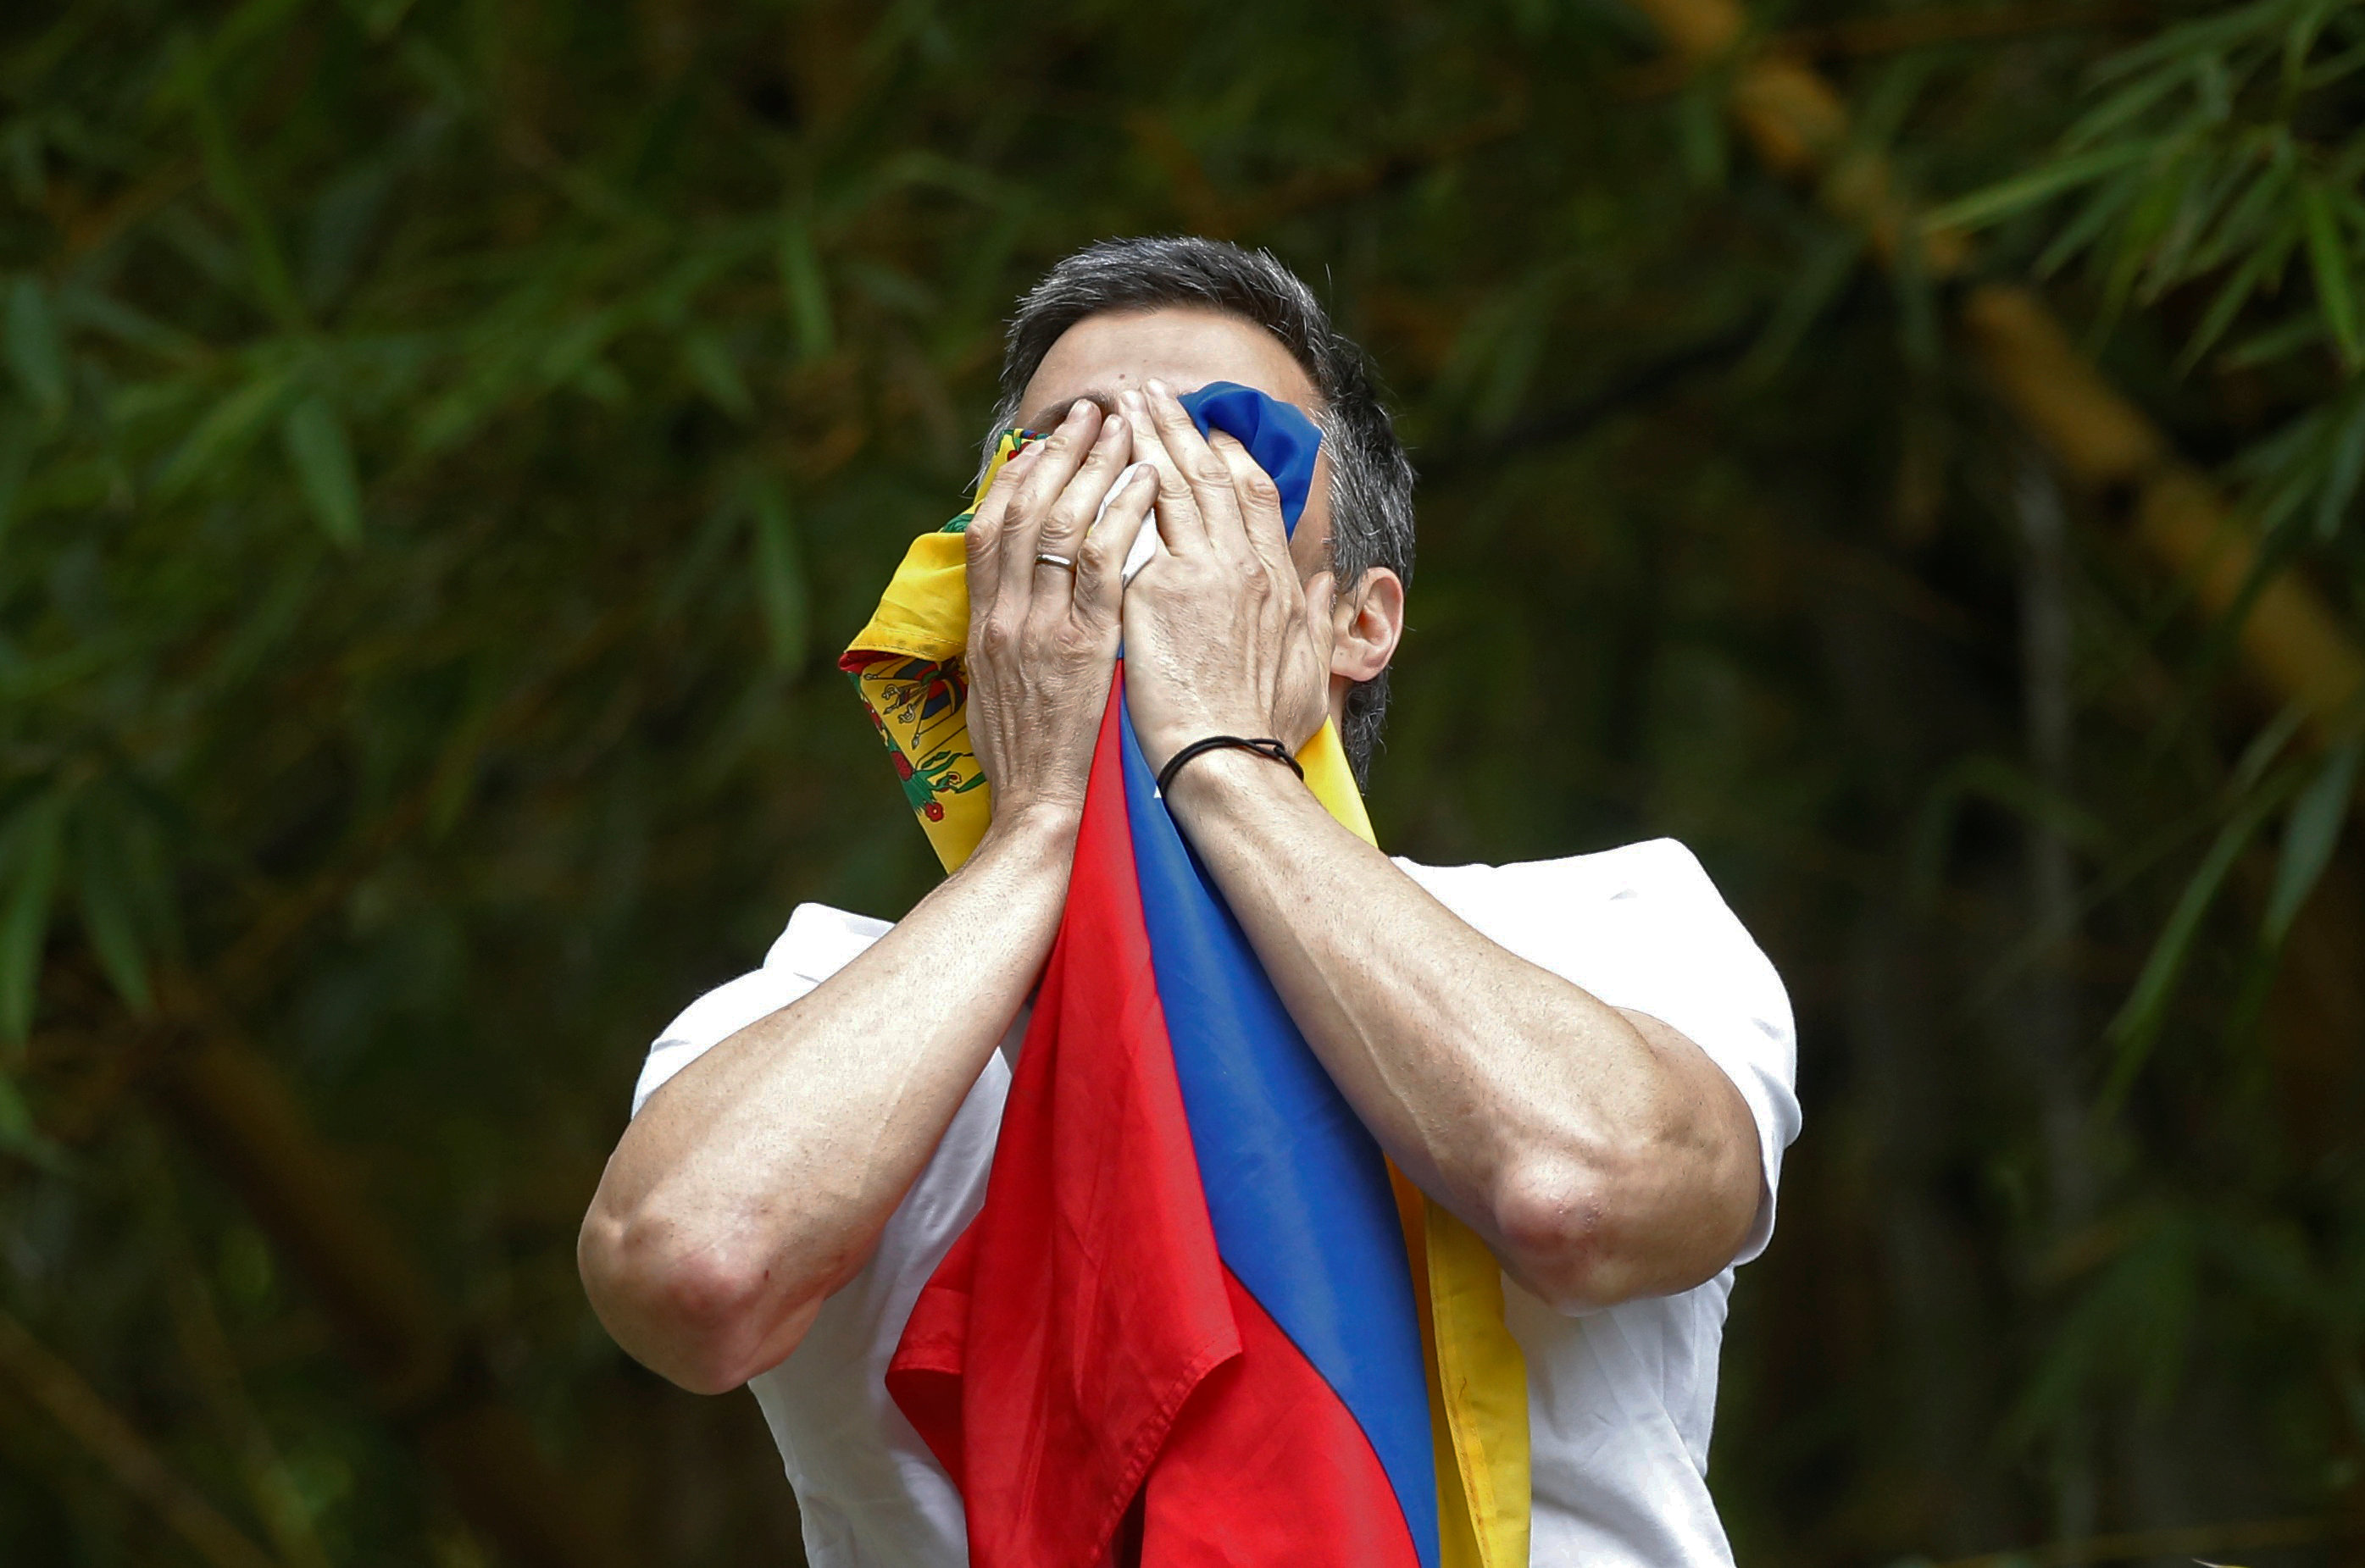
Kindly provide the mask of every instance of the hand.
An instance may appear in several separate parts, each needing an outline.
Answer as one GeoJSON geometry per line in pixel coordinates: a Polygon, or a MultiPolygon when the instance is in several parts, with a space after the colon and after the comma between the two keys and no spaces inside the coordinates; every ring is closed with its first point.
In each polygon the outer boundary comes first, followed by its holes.
{"type": "Polygon", "coordinates": [[[1043,821],[1068,834],[1079,823],[1097,732],[1105,707],[1120,634],[1121,566],[1157,491],[1146,471],[1125,476],[1131,433],[1126,421],[1080,399],[1048,440],[1031,445],[1004,464],[966,531],[970,615],[967,659],[970,736],[993,792],[993,833],[1043,821]],[[1114,485],[1119,487],[1096,528],[1093,522],[1114,485]],[[1073,560],[1072,568],[1037,559],[1046,554],[1073,560]]]}
{"type": "Polygon", "coordinates": [[[1162,383],[1151,381],[1147,392],[1126,391],[1120,405],[1135,424],[1134,452],[1158,470],[1156,552],[1126,592],[1123,611],[1128,709],[1146,759],[1155,771],[1185,745],[1212,734],[1279,738],[1295,752],[1317,731],[1326,717],[1333,580],[1327,571],[1301,583],[1290,555],[1277,487],[1237,440],[1221,432],[1206,440],[1162,383]]]}

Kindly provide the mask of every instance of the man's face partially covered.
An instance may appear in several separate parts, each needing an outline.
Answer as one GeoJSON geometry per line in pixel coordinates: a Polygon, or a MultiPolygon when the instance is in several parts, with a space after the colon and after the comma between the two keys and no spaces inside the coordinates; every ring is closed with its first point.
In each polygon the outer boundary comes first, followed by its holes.
{"type": "MultiPolygon", "coordinates": [[[[1022,424],[1031,429],[1049,431],[1079,397],[1092,399],[1112,412],[1118,394],[1159,378],[1179,394],[1221,380],[1246,386],[1317,415],[1323,405],[1309,377],[1285,348],[1266,330],[1231,315],[1204,308],[1163,308],[1158,309],[1093,316],[1072,327],[1053,344],[1021,398],[1022,424]]],[[[1328,453],[1319,455],[1311,492],[1290,547],[1301,578],[1328,567],[1330,519],[1328,453]]]]}

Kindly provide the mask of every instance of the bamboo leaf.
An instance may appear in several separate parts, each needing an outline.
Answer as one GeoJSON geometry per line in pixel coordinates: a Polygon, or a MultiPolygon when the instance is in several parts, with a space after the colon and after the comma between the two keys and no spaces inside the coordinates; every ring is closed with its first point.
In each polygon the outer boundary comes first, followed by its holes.
{"type": "Polygon", "coordinates": [[[2333,204],[2321,185],[2312,182],[2303,188],[2302,201],[2308,252],[2319,301],[2326,323],[2344,361],[2354,368],[2360,357],[2356,308],[2348,274],[2348,263],[2333,204]]]}
{"type": "Polygon", "coordinates": [[[4,1070],[0,1070],[0,1150],[15,1154],[32,1153],[45,1148],[46,1145],[12,1077],[4,1070]]]}
{"type": "Polygon", "coordinates": [[[37,1000],[39,976],[62,852],[64,801],[51,793],[21,809],[5,831],[5,854],[0,859],[0,1039],[20,1043],[28,1032],[37,1000]]]}
{"type": "Polygon", "coordinates": [[[2355,788],[2360,752],[2365,746],[2352,740],[2330,752],[2322,767],[2294,801],[2285,831],[2281,857],[2262,924],[2262,941],[2270,948],[2280,947],[2337,846],[2355,788]]]}
{"type": "Polygon", "coordinates": [[[1862,237],[1850,230],[1837,230],[1821,236],[1795,268],[1791,281],[1768,318],[1766,325],[1742,364],[1742,375],[1762,381],[1778,373],[1855,272],[1864,249],[1862,237]]]}
{"type": "Polygon", "coordinates": [[[2346,414],[2333,438],[2315,521],[2315,532],[2319,539],[2329,541],[2337,533],[2342,520],[2357,494],[2361,475],[2365,475],[2365,387],[2352,393],[2346,414]]]}
{"type": "Polygon", "coordinates": [[[0,541],[4,541],[15,514],[17,500],[28,476],[38,441],[34,418],[18,405],[0,403],[0,541]]]}
{"type": "Polygon", "coordinates": [[[742,422],[755,418],[755,403],[738,367],[720,338],[712,331],[701,330],[690,332],[684,340],[681,351],[684,365],[692,380],[721,410],[742,422]]]}
{"type": "Polygon", "coordinates": [[[325,398],[314,393],[291,407],[281,426],[284,445],[315,519],[332,542],[349,548],[359,543],[362,527],[361,494],[349,443],[342,421],[325,398]]]}
{"type": "Polygon", "coordinates": [[[2255,292],[2265,274],[2265,252],[2254,253],[2230,276],[2216,295],[2176,362],[2176,375],[2186,375],[2225,334],[2255,292]]]}
{"type": "Polygon", "coordinates": [[[835,350],[835,333],[827,286],[809,224],[794,218],[783,226],[779,255],[781,282],[801,360],[808,361],[826,356],[835,350]]]}
{"type": "Polygon", "coordinates": [[[47,289],[34,277],[19,276],[9,288],[6,310],[6,356],[12,371],[46,424],[54,426],[66,411],[69,395],[67,364],[62,336],[47,289]]]}
{"type": "Polygon", "coordinates": [[[777,480],[766,477],[749,482],[746,499],[752,521],[756,592],[769,640],[775,668],[791,669],[802,663],[808,634],[809,603],[801,554],[787,494],[777,480]]]}
{"type": "Polygon", "coordinates": [[[264,374],[217,403],[199,422],[166,465],[156,484],[160,495],[169,497],[182,493],[243,452],[293,392],[293,372],[285,369],[264,374]]]}
{"type": "Polygon", "coordinates": [[[84,932],[109,982],[135,1014],[146,1014],[152,1004],[145,955],[139,933],[135,897],[129,883],[127,859],[110,824],[82,816],[74,834],[79,908],[84,932]]]}
{"type": "Polygon", "coordinates": [[[2150,156],[2153,150],[2148,142],[2111,145],[2062,160],[1996,184],[1936,209],[1923,219],[1924,231],[1979,228],[2072,188],[2088,184],[2150,156]]]}
{"type": "Polygon", "coordinates": [[[2052,275],[2071,258],[2090,249],[2101,234],[2141,196],[2144,183],[2139,174],[2127,173],[2090,192],[2076,216],[2060,228],[2034,264],[2033,270],[2041,277],[2052,275]]]}
{"type": "Polygon", "coordinates": [[[298,329],[306,323],[306,313],[272,218],[255,195],[230,129],[216,96],[212,64],[196,48],[185,48],[175,77],[192,117],[212,187],[222,207],[237,218],[245,244],[251,280],[259,301],[282,325],[298,329]]]}
{"type": "Polygon", "coordinates": [[[2194,940],[2232,866],[2280,800],[2280,790],[2257,795],[2228,820],[2180,895],[2124,1003],[2105,1032],[2117,1049],[2101,1101],[2103,1114],[2114,1114],[2149,1056],[2194,940]]]}

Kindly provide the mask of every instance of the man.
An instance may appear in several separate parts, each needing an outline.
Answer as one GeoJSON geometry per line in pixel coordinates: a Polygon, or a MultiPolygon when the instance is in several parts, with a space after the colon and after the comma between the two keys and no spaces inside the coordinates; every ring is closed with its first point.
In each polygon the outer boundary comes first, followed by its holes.
{"type": "MultiPolygon", "coordinates": [[[[1293,750],[1334,719],[1360,772],[1377,736],[1410,573],[1412,474],[1357,349],[1333,331],[1310,291],[1268,255],[1200,240],[1101,243],[1064,261],[1023,301],[1010,333],[998,421],[1052,432],[1003,467],[968,530],[970,729],[994,792],[992,826],[967,863],[893,924],[804,904],[758,969],[699,1000],[657,1041],[581,1237],[581,1270],[594,1306],[625,1350],[689,1390],[716,1393],[752,1382],[796,1488],[813,1563],[960,1563],[966,1557],[960,1497],[881,1385],[915,1296],[981,1204],[1024,1010],[1059,921],[1096,733],[1122,641],[1129,711],[1150,768],[1206,735],[1276,736],[1293,750]],[[1284,540],[1274,486],[1229,436],[1202,438],[1173,396],[1221,379],[1310,412],[1327,436],[1301,524],[1284,540]],[[1126,582],[1127,549],[1154,515],[1149,561],[1126,582]]],[[[1685,849],[1665,839],[1557,862],[1439,869],[1385,858],[1338,824],[1285,766],[1245,749],[1192,756],[1164,794],[1313,1051],[1396,1167],[1484,1238],[1505,1271],[1505,1317],[1528,1362],[1534,1562],[1654,1565],[1731,1561],[1703,1482],[1723,1314],[1733,1274],[1769,1238],[1780,1153],[1798,1130],[1790,1014],[1779,980],[1685,849]]]]}

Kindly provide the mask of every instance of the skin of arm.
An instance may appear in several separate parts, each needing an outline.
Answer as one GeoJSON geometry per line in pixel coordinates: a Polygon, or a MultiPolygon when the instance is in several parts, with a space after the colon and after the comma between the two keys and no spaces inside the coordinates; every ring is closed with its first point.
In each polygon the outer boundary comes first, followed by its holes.
{"type": "Polygon", "coordinates": [[[779,1362],[804,1335],[826,1296],[858,1271],[1016,1013],[1048,952],[1065,895],[1074,829],[1047,817],[991,834],[967,863],[863,953],[799,1002],[747,1026],[700,1057],[654,1094],[622,1139],[582,1229],[577,1258],[593,1306],[619,1343],[650,1368],[694,1393],[722,1393],[779,1362]]]}
{"type": "Polygon", "coordinates": [[[1125,424],[1082,402],[1050,438],[1008,462],[968,528],[970,733],[994,793],[993,824],[970,860],[878,941],[804,998],[721,1041],[657,1091],[630,1125],[611,1159],[578,1237],[578,1269],[595,1310],[618,1343],[644,1364],[693,1392],[723,1392],[779,1363],[809,1328],[825,1298],[859,1271],[1031,989],[1048,954],[1064,902],[1093,747],[1111,685],[1119,633],[1120,566],[1155,494],[1146,472],[1121,478],[1130,442],[1125,424]],[[1038,551],[1073,560],[1073,566],[1043,565],[1038,551]]]}
{"type": "MultiPolygon", "coordinates": [[[[1558,1309],[1575,1312],[1697,1286],[1731,1262],[1756,1214],[1764,1188],[1754,1121],[1736,1087],[1697,1045],[1657,1019],[1620,1011],[1486,939],[1333,819],[1286,768],[1244,752],[1220,750],[1197,756],[1174,779],[1166,803],[1222,890],[1301,1032],[1368,1127],[1410,1179],[1477,1230],[1516,1280],[1558,1309]]],[[[1205,734],[1275,735],[1296,748],[1340,702],[1340,674],[1370,649],[1368,594],[1338,592],[1327,571],[1293,558],[1272,482],[1228,436],[1205,442],[1160,384],[1120,399],[1136,430],[1136,456],[1159,465],[1160,547],[1125,600],[1128,705],[1150,767],[1205,734]]]]}

